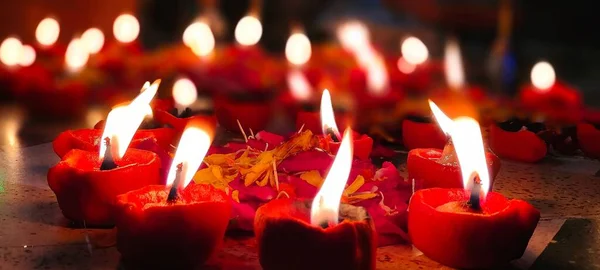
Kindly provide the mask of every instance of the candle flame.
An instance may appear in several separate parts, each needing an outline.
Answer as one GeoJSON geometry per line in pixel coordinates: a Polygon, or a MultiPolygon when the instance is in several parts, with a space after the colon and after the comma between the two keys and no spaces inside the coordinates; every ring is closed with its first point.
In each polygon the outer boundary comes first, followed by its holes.
{"type": "Polygon", "coordinates": [[[347,129],[344,134],[340,147],[329,171],[320,189],[313,200],[311,211],[311,224],[317,226],[321,225],[325,223],[330,224],[338,224],[339,211],[340,201],[347,181],[350,174],[353,154],[352,143],[352,134],[350,129],[347,129]]]}
{"type": "Polygon", "coordinates": [[[69,44],[66,50],[65,57],[65,62],[67,69],[71,72],[77,72],[81,70],[86,64],[89,58],[89,53],[83,41],[79,38],[74,38],[69,44]]]}
{"type": "Polygon", "coordinates": [[[398,60],[397,65],[398,69],[403,73],[406,74],[410,74],[416,70],[416,65],[412,64],[408,62],[402,57],[401,56],[398,60]]]}
{"type": "Polygon", "coordinates": [[[309,99],[312,93],[312,88],[310,84],[307,80],[303,73],[297,70],[291,70],[287,76],[287,83],[293,97],[297,100],[305,101],[309,99]]]}
{"type": "Polygon", "coordinates": [[[99,52],[103,48],[105,40],[104,34],[103,33],[100,29],[96,28],[91,28],[89,29],[88,29],[82,34],[81,39],[85,45],[87,49],[89,54],[95,54],[99,52]]]}
{"type": "Polygon", "coordinates": [[[181,107],[187,107],[194,103],[197,99],[197,95],[198,95],[196,87],[192,81],[186,78],[180,78],[175,82],[173,86],[172,91],[173,98],[176,104],[181,107]]]}
{"type": "Polygon", "coordinates": [[[554,85],[556,78],[555,70],[549,62],[542,61],[535,64],[531,71],[530,77],[532,83],[536,88],[539,92],[546,92],[554,85]]]}
{"type": "Polygon", "coordinates": [[[206,56],[210,54],[214,49],[215,45],[215,39],[213,33],[208,24],[199,21],[193,23],[188,26],[184,32],[183,37],[183,41],[185,45],[191,48],[194,53],[199,56],[206,56]]]}
{"type": "Polygon", "coordinates": [[[249,46],[254,45],[259,42],[262,35],[262,25],[259,19],[250,15],[248,15],[240,19],[235,29],[235,38],[238,43],[245,46],[249,46]]]}
{"type": "Polygon", "coordinates": [[[333,131],[335,136],[339,139],[341,137],[337,126],[334,114],[331,98],[329,91],[325,89],[322,95],[320,107],[320,114],[322,127],[322,131],[324,135],[328,133],[329,130],[333,131]]]}
{"type": "Polygon", "coordinates": [[[129,43],[133,41],[138,37],[140,30],[140,25],[136,17],[130,14],[120,14],[115,20],[113,26],[113,34],[117,40],[123,43],[129,43]]]}
{"type": "Polygon", "coordinates": [[[157,91],[160,81],[159,79],[143,91],[128,105],[119,106],[112,109],[110,113],[108,114],[103,132],[101,138],[99,156],[102,160],[106,150],[106,145],[102,143],[103,139],[107,137],[111,139],[111,146],[113,150],[113,155],[118,159],[123,157],[135,133],[151,109],[149,104],[157,91]]]}
{"type": "Polygon", "coordinates": [[[388,77],[388,73],[385,65],[382,59],[378,56],[371,61],[367,66],[367,85],[368,89],[371,94],[380,96],[386,93],[389,88],[388,85],[389,78],[388,77]]]}
{"type": "Polygon", "coordinates": [[[26,67],[31,65],[35,62],[36,58],[36,52],[34,48],[32,46],[28,45],[23,45],[22,48],[19,63],[20,66],[26,67]]]}
{"type": "Polygon", "coordinates": [[[463,67],[459,46],[457,42],[452,40],[446,44],[445,51],[444,65],[445,71],[446,80],[449,87],[454,90],[461,90],[465,83],[463,67]]]}
{"type": "Polygon", "coordinates": [[[490,188],[490,179],[481,131],[479,124],[476,120],[470,117],[462,116],[452,120],[447,117],[431,100],[430,105],[438,123],[445,133],[449,134],[453,142],[457,158],[459,162],[465,189],[470,189],[476,176],[481,180],[482,190],[485,196],[490,188]]]}
{"type": "Polygon", "coordinates": [[[57,20],[53,18],[47,18],[42,19],[38,25],[35,32],[36,39],[38,43],[44,46],[50,46],[54,44],[57,40],[59,36],[60,30],[60,26],[57,20]]]}
{"type": "Polygon", "coordinates": [[[20,40],[14,37],[9,37],[4,40],[0,45],[0,61],[5,65],[10,67],[18,65],[20,62],[21,54],[23,45],[20,40]]]}
{"type": "Polygon", "coordinates": [[[364,51],[365,49],[370,47],[370,36],[368,29],[365,25],[360,22],[356,21],[351,21],[343,24],[336,31],[337,37],[343,48],[344,48],[348,51],[353,52],[364,51]]]}
{"type": "Polygon", "coordinates": [[[418,65],[424,63],[428,59],[429,53],[427,48],[425,44],[419,39],[415,37],[408,37],[402,42],[401,47],[401,52],[403,57],[407,63],[414,65],[418,65]]]}
{"type": "Polygon", "coordinates": [[[308,37],[303,33],[293,33],[288,39],[286,44],[285,51],[286,59],[291,63],[298,66],[302,65],[309,61],[312,53],[311,43],[308,37]]]}
{"type": "Polygon", "coordinates": [[[177,165],[181,163],[183,165],[181,174],[182,187],[186,187],[192,179],[202,162],[211,144],[211,137],[208,131],[196,126],[187,126],[183,133],[180,140],[167,177],[167,186],[172,185],[176,177],[177,165]]]}

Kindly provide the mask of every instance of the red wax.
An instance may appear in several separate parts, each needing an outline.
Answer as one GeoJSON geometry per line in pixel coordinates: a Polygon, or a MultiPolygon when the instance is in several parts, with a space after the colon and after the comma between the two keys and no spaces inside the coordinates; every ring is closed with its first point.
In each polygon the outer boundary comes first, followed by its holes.
{"type": "Polygon", "coordinates": [[[340,216],[345,220],[336,225],[332,225],[324,229],[310,224],[310,203],[291,199],[275,199],[257,209],[254,224],[254,230],[258,245],[259,260],[263,269],[267,270],[274,269],[303,269],[375,269],[376,260],[376,235],[372,221],[367,215],[365,209],[342,204],[340,210],[340,216]],[[363,218],[344,218],[344,212],[359,212],[364,211],[363,218]]]}
{"type": "Polygon", "coordinates": [[[531,85],[524,86],[519,95],[519,99],[524,108],[529,110],[543,112],[551,119],[560,122],[575,123],[582,119],[582,102],[581,95],[577,90],[572,88],[561,82],[557,81],[551,88],[545,91],[540,91],[535,87],[531,85]]]}
{"type": "Polygon", "coordinates": [[[99,169],[102,162],[99,158],[97,153],[74,149],[66,154],[60,162],[48,171],[48,185],[56,195],[60,207],[65,217],[76,222],[85,222],[85,226],[109,226],[114,225],[114,203],[117,195],[149,185],[155,185],[161,182],[159,172],[161,165],[160,160],[156,154],[148,151],[133,149],[129,149],[121,160],[114,160],[118,167],[114,169],[102,171],[99,169]]]}
{"type": "MultiPolygon", "coordinates": [[[[430,149],[414,149],[408,152],[407,167],[409,179],[414,179],[415,183],[415,189],[423,189],[436,187],[447,188],[464,188],[460,167],[457,161],[454,162],[440,163],[443,151],[439,149],[428,148],[430,149]]],[[[495,178],[500,169],[500,160],[492,153],[486,151],[486,158],[491,181],[490,188],[492,187],[495,178]]]]}
{"type": "Polygon", "coordinates": [[[440,263],[454,268],[467,269],[483,269],[506,266],[511,260],[521,258],[540,218],[540,212],[528,203],[521,200],[509,200],[497,192],[489,192],[482,205],[482,211],[472,211],[465,203],[469,198],[470,193],[461,189],[448,189],[434,188],[417,191],[410,200],[408,211],[408,231],[413,245],[421,251],[428,257],[440,263]]]}
{"type": "Polygon", "coordinates": [[[587,155],[594,158],[600,158],[600,131],[593,125],[589,123],[579,123],[577,126],[577,137],[581,150],[587,155]]]}
{"type": "Polygon", "coordinates": [[[543,140],[534,133],[528,130],[522,130],[515,132],[506,131],[494,124],[490,126],[489,140],[492,151],[501,157],[518,161],[527,162],[536,162],[544,158],[547,152],[547,145],[543,140]]]}
{"type": "Polygon", "coordinates": [[[231,209],[231,202],[229,198],[224,192],[209,185],[192,184],[180,191],[178,200],[172,204],[166,202],[169,191],[165,186],[156,185],[150,186],[126,193],[117,197],[116,225],[117,229],[117,247],[126,265],[131,266],[135,269],[195,269],[206,261],[216,250],[221,244],[229,221],[231,209]]]}
{"type": "MultiPolygon", "coordinates": [[[[315,134],[322,134],[322,125],[319,111],[314,112],[302,111],[298,111],[296,118],[296,129],[299,130],[303,126],[303,130],[309,130],[315,134]]],[[[352,123],[350,115],[346,113],[335,113],[336,124],[341,127],[351,126],[352,123]]]]}
{"type": "MultiPolygon", "coordinates": [[[[353,130],[353,152],[355,157],[365,160],[369,159],[373,146],[373,139],[367,135],[358,133],[353,130]]],[[[328,149],[331,153],[335,155],[339,149],[341,142],[334,142],[329,134],[323,138],[322,142],[324,149],[328,149]]]]}
{"type": "MultiPolygon", "coordinates": [[[[58,156],[62,158],[72,149],[78,149],[93,152],[98,154],[99,148],[101,141],[102,130],[98,129],[80,129],[78,130],[68,130],[61,133],[53,142],[53,149],[58,156]]],[[[135,134],[128,148],[134,148],[138,147],[147,149],[152,148],[151,146],[159,144],[158,143],[154,133],[145,131],[138,130],[135,134]]]]}
{"type": "Polygon", "coordinates": [[[214,100],[215,115],[218,120],[219,124],[228,130],[234,132],[241,132],[237,122],[238,120],[246,132],[250,129],[256,132],[265,129],[270,120],[273,113],[273,109],[271,105],[271,100],[267,99],[258,101],[240,101],[227,97],[228,96],[217,95],[214,100]]]}
{"type": "Polygon", "coordinates": [[[194,122],[199,123],[205,126],[211,130],[216,130],[217,122],[215,115],[195,115],[188,117],[183,118],[179,118],[173,115],[166,110],[154,109],[154,120],[159,123],[165,125],[171,126],[175,130],[176,134],[182,134],[185,128],[190,122],[194,122]]]}
{"type": "Polygon", "coordinates": [[[424,123],[413,121],[409,119],[404,119],[402,123],[402,138],[404,146],[409,150],[419,148],[435,148],[442,149],[448,140],[446,135],[443,132],[437,123],[432,122],[430,123],[424,123]]]}

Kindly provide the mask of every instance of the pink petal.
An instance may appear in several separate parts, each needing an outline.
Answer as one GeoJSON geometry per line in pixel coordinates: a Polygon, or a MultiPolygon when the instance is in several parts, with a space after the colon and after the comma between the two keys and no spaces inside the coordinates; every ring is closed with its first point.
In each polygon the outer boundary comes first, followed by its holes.
{"type": "Polygon", "coordinates": [[[248,204],[244,203],[238,203],[234,201],[232,207],[232,211],[231,220],[229,225],[228,230],[237,230],[252,231],[253,229],[254,218],[256,209],[248,204]]]}
{"type": "Polygon", "coordinates": [[[283,174],[279,174],[279,180],[282,181],[288,182],[290,184],[295,187],[295,192],[297,197],[300,198],[314,198],[314,197],[318,191],[317,187],[314,186],[308,183],[304,180],[298,177],[290,175],[284,176],[283,174]]]}
{"type": "Polygon", "coordinates": [[[278,167],[278,171],[281,171],[291,173],[308,171],[313,170],[317,170],[321,172],[327,171],[330,167],[333,161],[333,156],[332,156],[325,152],[316,150],[311,150],[309,151],[301,152],[294,156],[288,158],[284,160],[280,163],[278,167]]]}
{"type": "Polygon", "coordinates": [[[379,144],[378,144],[374,146],[371,152],[371,157],[375,157],[390,158],[394,157],[396,154],[396,152],[389,148],[379,144]]]}
{"type": "Polygon", "coordinates": [[[268,143],[269,145],[274,147],[279,145],[284,141],[284,137],[283,136],[265,131],[261,131],[256,134],[256,138],[261,141],[268,143]]]}

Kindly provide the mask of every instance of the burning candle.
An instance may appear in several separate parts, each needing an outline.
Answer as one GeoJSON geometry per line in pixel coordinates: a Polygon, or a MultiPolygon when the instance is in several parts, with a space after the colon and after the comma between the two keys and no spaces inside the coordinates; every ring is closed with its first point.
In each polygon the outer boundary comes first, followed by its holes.
{"type": "Polygon", "coordinates": [[[35,46],[35,50],[39,53],[40,57],[44,62],[48,61],[52,61],[53,58],[58,58],[63,56],[65,48],[57,42],[59,37],[60,31],[60,27],[59,22],[55,19],[50,17],[46,17],[38,24],[35,31],[35,35],[37,43],[35,46]]]}
{"type": "Polygon", "coordinates": [[[582,119],[582,104],[581,95],[577,90],[572,88],[561,82],[556,80],[556,74],[551,64],[547,62],[537,62],[531,70],[531,85],[527,85],[523,87],[519,94],[519,100],[522,106],[529,111],[540,112],[548,116],[549,120],[561,123],[575,124],[582,119]]]}
{"type": "Polygon", "coordinates": [[[103,142],[99,148],[99,152],[92,152],[76,149],[67,152],[59,163],[48,171],[48,184],[57,197],[58,203],[65,217],[76,222],[81,222],[86,226],[110,226],[114,224],[114,202],[117,195],[149,185],[156,185],[161,183],[160,175],[161,161],[157,155],[153,152],[128,148],[145,112],[136,104],[114,108],[109,114],[106,127],[101,137],[103,142]]]}
{"type": "Polygon", "coordinates": [[[81,39],[87,49],[88,53],[91,55],[99,53],[102,49],[104,45],[105,39],[103,32],[100,29],[96,28],[89,28],[82,34],[81,39]]]}
{"type": "Polygon", "coordinates": [[[121,195],[117,197],[117,247],[122,256],[124,263],[135,268],[156,268],[195,269],[206,261],[222,242],[230,216],[231,202],[227,194],[209,185],[194,184],[187,186],[199,167],[211,144],[211,136],[207,130],[191,126],[184,131],[176,151],[167,179],[167,186],[157,185],[149,186],[121,195]]]}
{"type": "Polygon", "coordinates": [[[324,182],[313,201],[300,201],[292,199],[275,199],[258,208],[254,222],[254,230],[258,244],[259,262],[264,269],[375,269],[375,258],[376,246],[374,226],[365,209],[345,204],[340,204],[340,200],[349,175],[352,161],[352,139],[351,130],[346,130],[340,148],[324,182]]]}
{"type": "Polygon", "coordinates": [[[21,61],[20,55],[23,49],[23,45],[19,39],[15,37],[7,37],[0,45],[0,85],[5,91],[0,91],[0,97],[4,97],[11,96],[14,91],[15,78],[14,73],[21,61]]]}
{"type": "Polygon", "coordinates": [[[288,91],[284,92],[280,97],[280,100],[289,116],[295,118],[299,110],[309,108],[312,106],[313,92],[312,86],[305,75],[303,66],[310,60],[312,53],[311,44],[309,39],[302,31],[294,30],[292,35],[288,38],[285,50],[286,58],[289,64],[289,67],[286,78],[288,91]]]}
{"type": "MultiPolygon", "coordinates": [[[[456,142],[450,141],[443,149],[427,148],[420,148],[409,151],[407,162],[407,167],[409,178],[413,180],[415,184],[415,189],[420,189],[437,187],[448,188],[459,188],[463,187],[463,181],[460,167],[457,163],[456,142]]],[[[452,128],[453,121],[449,118],[438,108],[436,104],[431,101],[429,103],[434,116],[439,126],[447,133],[451,134],[449,130],[452,128]]],[[[485,160],[489,169],[490,175],[486,176],[491,180],[487,183],[491,185],[500,168],[500,161],[492,152],[485,152],[485,160]]]]}
{"type": "Polygon", "coordinates": [[[257,44],[262,36],[262,31],[263,31],[261,22],[258,18],[252,15],[248,15],[240,19],[240,20],[236,26],[234,34],[236,40],[240,45],[245,46],[251,46],[257,44]]]}
{"type": "Polygon", "coordinates": [[[171,126],[176,130],[178,134],[181,134],[190,121],[199,121],[208,124],[212,129],[216,129],[217,122],[213,114],[203,114],[199,112],[194,112],[190,107],[197,99],[198,95],[196,87],[192,81],[186,78],[180,78],[173,83],[172,94],[174,102],[174,106],[169,106],[162,108],[158,106],[154,108],[154,117],[157,122],[162,124],[171,126]]]}
{"type": "Polygon", "coordinates": [[[198,21],[189,25],[184,32],[183,36],[183,40],[184,44],[190,48],[196,55],[203,58],[209,56],[213,52],[215,45],[215,39],[213,33],[208,24],[202,21],[198,21]]]}
{"type": "MultiPolygon", "coordinates": [[[[335,116],[333,112],[333,107],[329,90],[325,89],[322,94],[320,106],[320,111],[312,110],[312,108],[305,107],[305,108],[297,113],[296,124],[296,128],[298,129],[302,128],[310,130],[315,134],[322,134],[326,135],[328,133],[323,133],[322,127],[322,123],[323,117],[335,119],[334,124],[338,122],[345,126],[349,123],[349,116],[342,112],[338,112],[335,116]]],[[[335,138],[335,139],[339,141],[339,132],[335,138]]]]}
{"type": "Polygon", "coordinates": [[[395,63],[396,70],[392,69],[390,72],[390,80],[393,87],[401,88],[409,92],[420,93],[429,90],[429,85],[432,83],[431,76],[433,69],[433,65],[429,59],[429,52],[427,46],[417,37],[412,36],[404,39],[401,44],[400,48],[401,52],[401,56],[395,63]]]}
{"type": "Polygon", "coordinates": [[[140,30],[140,26],[138,21],[136,17],[130,14],[120,14],[115,20],[113,24],[113,34],[116,39],[120,42],[124,44],[131,43],[136,40],[139,34],[140,30]]]}
{"type": "MultiPolygon", "coordinates": [[[[525,201],[507,199],[497,192],[489,192],[492,184],[480,129],[478,122],[469,117],[459,117],[449,122],[448,131],[455,146],[456,158],[460,166],[461,178],[464,189],[453,189],[431,188],[417,191],[410,200],[408,212],[408,231],[413,245],[430,258],[450,267],[464,269],[484,269],[505,265],[509,262],[522,256],[540,218],[540,212],[525,201]]],[[[444,175],[438,177],[444,180],[444,175]]]]}

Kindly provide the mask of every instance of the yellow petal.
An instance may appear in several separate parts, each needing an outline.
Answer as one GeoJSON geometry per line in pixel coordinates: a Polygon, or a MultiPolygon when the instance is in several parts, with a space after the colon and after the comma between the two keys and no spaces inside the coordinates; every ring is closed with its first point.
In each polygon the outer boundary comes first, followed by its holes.
{"type": "Polygon", "coordinates": [[[370,199],[375,197],[379,194],[375,193],[363,193],[359,194],[354,194],[350,196],[348,196],[348,200],[350,203],[354,203],[360,201],[370,199]]]}
{"type": "Polygon", "coordinates": [[[239,196],[239,190],[234,190],[233,192],[232,190],[231,196],[233,200],[239,203],[240,203],[239,196]]]}
{"type": "Polygon", "coordinates": [[[358,190],[365,182],[365,180],[363,176],[362,175],[358,175],[354,181],[347,187],[346,188],[344,192],[346,194],[352,194],[358,190]]]}
{"type": "Polygon", "coordinates": [[[300,177],[300,178],[304,180],[308,183],[318,188],[320,188],[323,182],[323,178],[317,170],[311,170],[313,171],[308,171],[301,174],[300,177]]]}
{"type": "Polygon", "coordinates": [[[194,182],[198,184],[209,184],[218,180],[213,173],[213,172],[212,168],[208,167],[210,168],[205,168],[198,171],[196,173],[193,178],[194,182]]]}

